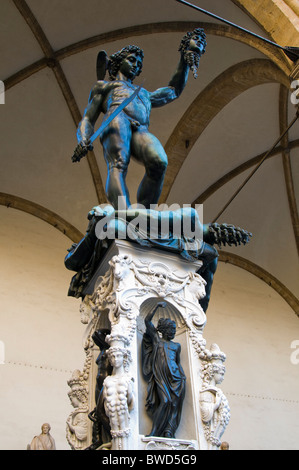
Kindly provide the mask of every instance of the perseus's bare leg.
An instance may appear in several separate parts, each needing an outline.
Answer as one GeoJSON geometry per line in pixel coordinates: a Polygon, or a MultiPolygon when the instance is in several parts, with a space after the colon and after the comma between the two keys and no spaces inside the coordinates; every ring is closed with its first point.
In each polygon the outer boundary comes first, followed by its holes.
{"type": "Polygon", "coordinates": [[[134,132],[132,136],[132,155],[141,163],[145,166],[145,174],[143,179],[140,184],[137,195],[137,202],[146,208],[150,208],[151,205],[157,205],[162,189],[168,162],[166,154],[162,145],[156,137],[144,129],[141,129],[134,132]]]}
{"type": "Polygon", "coordinates": [[[104,133],[101,140],[108,171],[106,185],[106,193],[108,200],[117,211],[118,205],[118,198],[122,197],[126,202],[127,207],[130,207],[129,192],[126,183],[126,178],[130,156],[131,140],[132,134],[131,125],[128,119],[123,115],[121,114],[113,120],[108,129],[104,133]]]}

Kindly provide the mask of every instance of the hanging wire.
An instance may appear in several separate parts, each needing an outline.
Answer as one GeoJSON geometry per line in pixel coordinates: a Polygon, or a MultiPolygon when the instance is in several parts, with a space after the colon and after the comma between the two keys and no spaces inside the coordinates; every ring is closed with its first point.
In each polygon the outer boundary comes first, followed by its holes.
{"type": "Polygon", "coordinates": [[[233,195],[223,208],[218,214],[212,222],[213,223],[215,223],[236,197],[261,166],[275,148],[281,141],[284,137],[290,130],[298,119],[299,117],[299,110],[298,110],[295,117],[287,128],[277,140],[269,151],[266,153],[258,164],[233,195]]]}

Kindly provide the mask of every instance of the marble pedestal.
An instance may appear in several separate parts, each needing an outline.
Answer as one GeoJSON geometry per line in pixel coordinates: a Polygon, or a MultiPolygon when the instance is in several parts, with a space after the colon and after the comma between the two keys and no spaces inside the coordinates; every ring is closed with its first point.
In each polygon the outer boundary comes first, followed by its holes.
{"type": "MultiPolygon", "coordinates": [[[[71,389],[69,395],[74,409],[67,421],[67,439],[72,449],[81,450],[92,444],[92,422],[87,416],[95,407],[95,390],[97,370],[96,360],[99,354],[99,349],[92,340],[93,333],[100,329],[110,329],[110,334],[105,338],[111,350],[122,355],[121,364],[115,359],[112,375],[105,379],[105,410],[111,426],[111,440],[102,447],[113,450],[208,450],[219,449],[221,438],[229,420],[229,408],[226,398],[218,386],[223,381],[225,356],[216,344],[207,349],[203,333],[206,322],[206,315],[197,301],[205,296],[205,281],[197,274],[202,262],[188,262],[176,254],[160,250],[143,248],[133,243],[116,239],[103,259],[91,281],[84,292],[85,296],[81,306],[81,321],[87,325],[83,341],[86,358],[83,370],[75,370],[68,383],[71,389]],[[187,378],[186,387],[186,396],[183,406],[182,417],[175,439],[155,437],[145,437],[151,431],[151,420],[145,409],[147,386],[142,374],[141,353],[142,336],[145,330],[144,317],[161,301],[168,303],[160,315],[175,320],[177,327],[175,341],[181,343],[181,363],[187,378]]],[[[159,317],[160,308],[155,316],[154,323],[159,317]]]]}

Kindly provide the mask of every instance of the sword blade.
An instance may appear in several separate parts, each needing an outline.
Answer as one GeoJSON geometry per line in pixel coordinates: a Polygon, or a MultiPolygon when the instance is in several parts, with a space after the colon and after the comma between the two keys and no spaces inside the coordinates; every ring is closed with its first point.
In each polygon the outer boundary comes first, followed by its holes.
{"type": "Polygon", "coordinates": [[[92,144],[100,135],[119,113],[129,104],[133,101],[140,91],[141,87],[140,85],[132,94],[132,95],[124,100],[108,118],[104,121],[96,132],[89,139],[92,144]]]}

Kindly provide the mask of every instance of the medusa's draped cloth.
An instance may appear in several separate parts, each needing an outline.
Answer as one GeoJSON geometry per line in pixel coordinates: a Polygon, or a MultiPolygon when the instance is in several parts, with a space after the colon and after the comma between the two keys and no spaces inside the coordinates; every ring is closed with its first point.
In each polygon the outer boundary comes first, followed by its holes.
{"type": "Polygon", "coordinates": [[[148,391],[146,405],[147,410],[152,414],[153,422],[153,426],[150,435],[162,437],[174,437],[180,421],[185,391],[186,378],[179,361],[181,347],[180,344],[170,341],[166,341],[160,338],[154,326],[152,325],[143,336],[142,347],[142,355],[143,373],[148,383],[148,391]]]}

